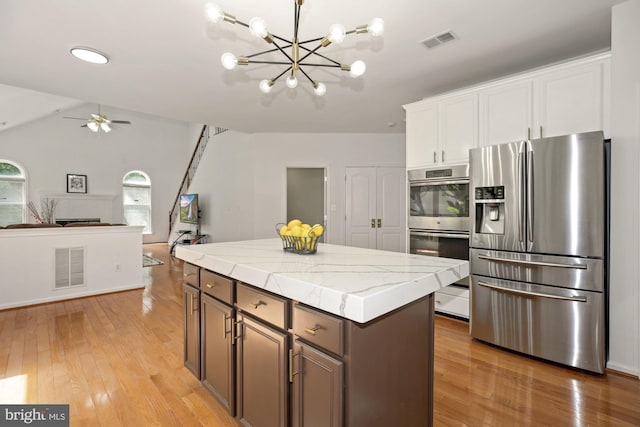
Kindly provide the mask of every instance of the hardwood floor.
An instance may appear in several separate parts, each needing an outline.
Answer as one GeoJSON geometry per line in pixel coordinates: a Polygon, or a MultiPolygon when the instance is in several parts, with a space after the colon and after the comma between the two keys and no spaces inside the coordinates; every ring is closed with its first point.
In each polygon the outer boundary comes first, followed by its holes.
{"type": "MultiPolygon", "coordinates": [[[[166,244],[145,245],[145,252],[164,261],[164,265],[145,268],[146,289],[0,311],[0,403],[70,403],[71,426],[145,426],[149,425],[238,427],[215,400],[182,364],[183,338],[181,262],[169,259],[166,244]]],[[[581,372],[514,354],[470,339],[465,322],[438,316],[436,321],[435,406],[435,426],[493,426],[536,425],[563,426],[567,425],[640,426],[640,380],[610,373],[600,376],[581,372]]]]}

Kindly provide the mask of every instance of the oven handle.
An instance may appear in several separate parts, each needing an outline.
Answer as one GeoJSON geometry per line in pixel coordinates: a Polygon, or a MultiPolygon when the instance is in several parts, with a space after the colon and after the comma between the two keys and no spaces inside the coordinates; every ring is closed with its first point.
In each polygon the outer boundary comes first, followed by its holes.
{"type": "Polygon", "coordinates": [[[530,261],[525,260],[509,259],[502,258],[498,257],[494,257],[486,255],[478,255],[478,258],[484,260],[497,262],[509,263],[536,266],[551,267],[560,268],[577,269],[586,270],[588,267],[584,264],[567,264],[546,262],[530,261]]]}
{"type": "Polygon", "coordinates": [[[510,288],[506,288],[486,283],[486,282],[479,281],[476,283],[480,286],[492,289],[501,292],[509,293],[519,295],[529,296],[561,300],[577,302],[586,303],[588,299],[585,297],[572,297],[562,296],[544,293],[527,291],[514,289],[510,288]]]}
{"type": "Polygon", "coordinates": [[[469,239],[469,233],[462,233],[458,234],[452,233],[428,232],[410,230],[410,235],[413,235],[429,237],[450,238],[465,239],[469,239]]]}
{"type": "Polygon", "coordinates": [[[417,181],[410,181],[410,187],[419,186],[436,186],[440,185],[459,184],[469,184],[470,180],[468,179],[462,179],[460,180],[433,180],[427,181],[423,180],[417,181]]]}

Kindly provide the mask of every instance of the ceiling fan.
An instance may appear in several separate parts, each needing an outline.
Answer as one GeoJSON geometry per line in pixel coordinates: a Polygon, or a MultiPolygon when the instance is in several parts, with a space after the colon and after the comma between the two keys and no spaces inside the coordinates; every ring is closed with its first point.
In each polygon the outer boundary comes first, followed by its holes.
{"type": "Polygon", "coordinates": [[[108,119],[105,115],[100,113],[100,105],[98,105],[98,113],[94,114],[92,113],[90,118],[63,117],[67,119],[83,120],[87,122],[80,127],[88,127],[92,131],[97,133],[101,130],[106,133],[110,132],[112,129],[112,124],[131,124],[131,121],[121,120],[114,120],[108,119]]]}

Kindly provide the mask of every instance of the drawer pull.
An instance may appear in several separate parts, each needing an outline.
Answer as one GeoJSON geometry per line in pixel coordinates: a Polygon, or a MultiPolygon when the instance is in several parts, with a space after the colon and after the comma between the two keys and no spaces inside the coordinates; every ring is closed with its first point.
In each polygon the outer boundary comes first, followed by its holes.
{"type": "Polygon", "coordinates": [[[208,283],[206,285],[207,288],[211,289],[216,286],[214,285],[216,284],[212,285],[208,283]]]}
{"type": "Polygon", "coordinates": [[[183,277],[188,278],[186,277],[195,276],[195,273],[183,273],[183,277]]]}
{"type": "Polygon", "coordinates": [[[309,328],[304,328],[304,331],[309,334],[315,336],[317,331],[321,329],[322,329],[322,327],[318,325],[313,326],[315,327],[309,328]]]}
{"type": "Polygon", "coordinates": [[[301,353],[294,353],[292,349],[289,349],[289,382],[293,384],[293,377],[298,374],[299,374],[299,370],[294,372],[293,367],[293,359],[294,357],[299,355],[301,353]]]}
{"type": "Polygon", "coordinates": [[[238,339],[242,338],[242,334],[239,332],[243,330],[242,329],[243,321],[233,321],[232,323],[235,327],[236,325],[236,335],[232,337],[233,341],[234,345],[238,339]]]}
{"type": "Polygon", "coordinates": [[[249,303],[248,305],[255,309],[256,309],[261,305],[267,305],[266,303],[260,300],[256,303],[249,303]]]}

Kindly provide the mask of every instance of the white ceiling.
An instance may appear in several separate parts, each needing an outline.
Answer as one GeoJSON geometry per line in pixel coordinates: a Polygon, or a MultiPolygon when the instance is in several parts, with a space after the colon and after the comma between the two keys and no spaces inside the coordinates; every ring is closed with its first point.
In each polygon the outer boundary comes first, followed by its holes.
{"type": "MultiPolygon", "coordinates": [[[[276,77],[285,68],[271,65],[250,65],[234,71],[223,70],[219,58],[224,51],[247,55],[272,48],[263,41],[251,37],[246,27],[224,23],[206,26],[204,15],[205,0],[1,0],[0,5],[0,83],[64,97],[59,108],[66,108],[78,99],[190,122],[203,123],[249,132],[404,132],[402,105],[424,97],[610,47],[611,6],[621,1],[603,0],[306,0],[301,8],[300,39],[323,37],[332,23],[343,23],[348,30],[379,16],[385,20],[385,34],[376,40],[367,34],[348,36],[342,45],[330,45],[320,52],[345,64],[361,58],[367,65],[367,72],[357,80],[334,68],[307,68],[310,77],[327,84],[327,95],[318,99],[302,75],[297,90],[286,89],[281,79],[268,96],[258,91],[259,80],[276,77]],[[73,46],[89,46],[109,54],[110,64],[100,66],[81,62],[68,53],[73,46]],[[419,41],[446,30],[452,30],[460,40],[428,50],[419,41]]],[[[221,9],[248,23],[252,16],[264,17],[272,33],[288,39],[292,36],[294,0],[218,0],[221,9]]],[[[0,122],[20,120],[15,117],[29,108],[7,100],[13,89],[0,86],[0,122]]]]}

